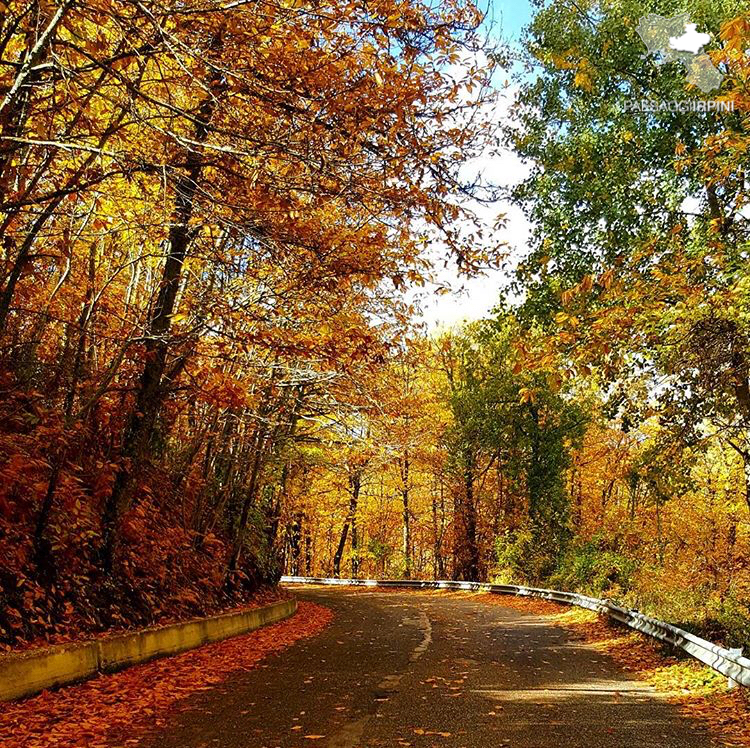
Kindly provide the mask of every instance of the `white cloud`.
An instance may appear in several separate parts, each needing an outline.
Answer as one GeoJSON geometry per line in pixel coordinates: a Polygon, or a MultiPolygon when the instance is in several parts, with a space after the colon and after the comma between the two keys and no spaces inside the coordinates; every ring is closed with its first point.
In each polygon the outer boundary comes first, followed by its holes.
{"type": "MultiPolygon", "coordinates": [[[[501,269],[487,271],[483,276],[468,279],[461,277],[452,262],[446,268],[438,267],[435,274],[438,282],[454,289],[454,293],[447,295],[436,295],[428,292],[421,294],[420,303],[423,312],[420,318],[430,328],[446,326],[450,327],[487,316],[499,300],[501,290],[508,285],[512,272],[520,257],[525,253],[530,233],[530,223],[519,208],[504,201],[500,200],[488,206],[472,201],[468,205],[477,216],[486,236],[494,236],[496,240],[507,245],[507,258],[501,269]],[[497,230],[493,228],[502,214],[505,218],[503,226],[497,230]]],[[[468,182],[479,176],[487,183],[497,186],[510,187],[520,182],[528,174],[528,169],[512,150],[505,150],[498,152],[484,154],[463,164],[460,176],[468,182]]],[[[492,115],[497,121],[507,121],[516,91],[516,87],[507,87],[493,108],[492,115]]]]}

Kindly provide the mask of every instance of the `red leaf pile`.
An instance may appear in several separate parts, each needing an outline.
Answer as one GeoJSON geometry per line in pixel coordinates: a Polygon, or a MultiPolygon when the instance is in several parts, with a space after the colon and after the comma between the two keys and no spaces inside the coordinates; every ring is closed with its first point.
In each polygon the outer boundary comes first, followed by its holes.
{"type": "Polygon", "coordinates": [[[109,676],[102,676],[78,685],[51,692],[45,692],[33,698],[0,706],[0,744],[5,748],[103,748],[114,744],[135,745],[146,731],[165,724],[170,710],[197,691],[217,685],[232,673],[252,669],[261,659],[299,640],[319,633],[334,617],[329,609],[312,603],[300,602],[298,612],[291,618],[247,634],[204,646],[186,653],[137,666],[109,676]]]}

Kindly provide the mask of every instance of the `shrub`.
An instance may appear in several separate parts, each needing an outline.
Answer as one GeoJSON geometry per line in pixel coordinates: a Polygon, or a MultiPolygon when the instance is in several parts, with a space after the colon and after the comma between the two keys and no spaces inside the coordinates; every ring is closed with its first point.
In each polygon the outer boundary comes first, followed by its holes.
{"type": "Polygon", "coordinates": [[[637,562],[609,546],[600,538],[595,538],[589,541],[578,542],[571,545],[561,557],[555,571],[550,575],[549,582],[552,587],[569,591],[581,592],[599,597],[603,596],[616,598],[628,590],[632,583],[632,578],[638,566],[637,562]]]}
{"type": "Polygon", "coordinates": [[[498,583],[507,583],[538,584],[547,577],[554,567],[555,559],[539,546],[531,528],[526,527],[515,530],[507,531],[495,540],[495,563],[492,574],[498,583]]]}

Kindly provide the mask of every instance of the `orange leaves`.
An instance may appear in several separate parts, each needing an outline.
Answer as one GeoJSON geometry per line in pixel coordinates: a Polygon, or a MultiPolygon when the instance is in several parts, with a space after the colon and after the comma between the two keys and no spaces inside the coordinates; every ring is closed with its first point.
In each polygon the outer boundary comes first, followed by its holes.
{"type": "MultiPolygon", "coordinates": [[[[561,293],[561,299],[563,306],[566,306],[578,297],[584,296],[591,293],[595,289],[595,285],[599,285],[602,288],[609,289],[612,284],[614,276],[614,270],[610,268],[599,275],[596,279],[590,274],[586,274],[579,283],[569,288],[561,293]]],[[[571,317],[565,314],[565,321],[569,321],[571,317]]],[[[573,323],[576,327],[577,320],[573,323]]]]}
{"type": "Polygon", "coordinates": [[[645,636],[625,629],[602,617],[593,619],[586,613],[577,617],[569,613],[558,618],[562,626],[571,631],[574,637],[595,647],[614,659],[623,669],[648,682],[658,691],[665,694],[672,703],[678,704],[685,717],[707,727],[711,735],[722,744],[745,747],[750,746],[750,703],[745,689],[738,688],[730,693],[726,692],[726,679],[694,660],[683,661],[665,654],[663,645],[645,636]]]}
{"type": "Polygon", "coordinates": [[[721,26],[720,37],[729,49],[738,51],[743,50],[747,45],[750,34],[750,19],[743,15],[727,21],[721,26]]]}
{"type": "Polygon", "coordinates": [[[560,312],[555,315],[555,320],[558,325],[563,326],[568,326],[574,329],[578,327],[579,323],[578,318],[570,315],[564,312],[560,312]]]}
{"type": "Polygon", "coordinates": [[[435,736],[447,738],[452,736],[452,733],[444,731],[439,731],[427,729],[419,728],[413,728],[413,732],[417,735],[424,736],[435,736]]]}
{"type": "Polygon", "coordinates": [[[523,387],[519,389],[519,402],[523,404],[534,404],[536,401],[536,397],[535,392],[531,389],[523,387]]]}
{"type": "Polygon", "coordinates": [[[610,268],[602,273],[599,277],[597,282],[601,285],[608,290],[612,286],[614,279],[614,270],[610,268]]]}
{"type": "MultiPolygon", "coordinates": [[[[308,14],[299,0],[271,3],[260,16],[254,4],[186,1],[153,12],[147,4],[94,0],[67,4],[61,26],[39,50],[35,73],[6,126],[21,137],[0,165],[6,223],[3,269],[18,277],[7,311],[0,311],[3,392],[23,393],[0,414],[0,462],[1,564],[24,577],[58,578],[60,584],[29,608],[13,597],[6,619],[28,614],[22,638],[143,621],[151,615],[177,615],[222,601],[230,548],[244,555],[238,598],[273,575],[285,528],[266,538],[283,482],[281,473],[305,424],[314,424],[302,437],[317,443],[321,422],[345,420],[348,408],[372,408],[366,397],[390,351],[400,347],[409,311],[400,294],[429,275],[424,224],[442,232],[465,270],[475,270],[496,254],[486,237],[460,234],[468,215],[455,196],[461,164],[493,137],[476,112],[492,71],[470,63],[455,81],[442,64],[473,44],[477,8],[462,0],[428,8],[418,2],[383,0],[367,19],[353,3],[324,2],[308,14]],[[117,537],[116,570],[104,596],[100,582],[103,540],[117,537]],[[458,126],[462,106],[471,114],[458,126]]],[[[14,0],[0,24],[4,47],[0,81],[7,90],[37,34],[23,0],[14,0]]],[[[426,418],[438,410],[427,396],[426,418]]]]}
{"type": "Polygon", "coordinates": [[[291,618],[256,631],[202,647],[183,654],[130,668],[117,674],[101,676],[82,684],[43,694],[23,701],[4,705],[0,715],[0,741],[5,748],[88,748],[118,744],[164,723],[171,710],[180,709],[182,702],[196,692],[216,686],[233,673],[253,668],[267,655],[293,644],[300,639],[316,635],[332,620],[332,613],[327,609],[311,603],[301,602],[297,614],[291,618]]]}

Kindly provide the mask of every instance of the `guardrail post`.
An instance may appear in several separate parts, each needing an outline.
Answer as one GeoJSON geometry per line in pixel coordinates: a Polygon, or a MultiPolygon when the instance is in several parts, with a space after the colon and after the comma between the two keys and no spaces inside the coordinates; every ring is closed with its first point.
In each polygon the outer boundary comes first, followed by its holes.
{"type": "MultiPolygon", "coordinates": [[[[729,648],[728,651],[731,655],[734,655],[738,657],[742,657],[742,648],[729,648]]],[[[727,684],[729,689],[735,688],[740,684],[732,678],[728,676],[727,680],[727,684]]]]}

